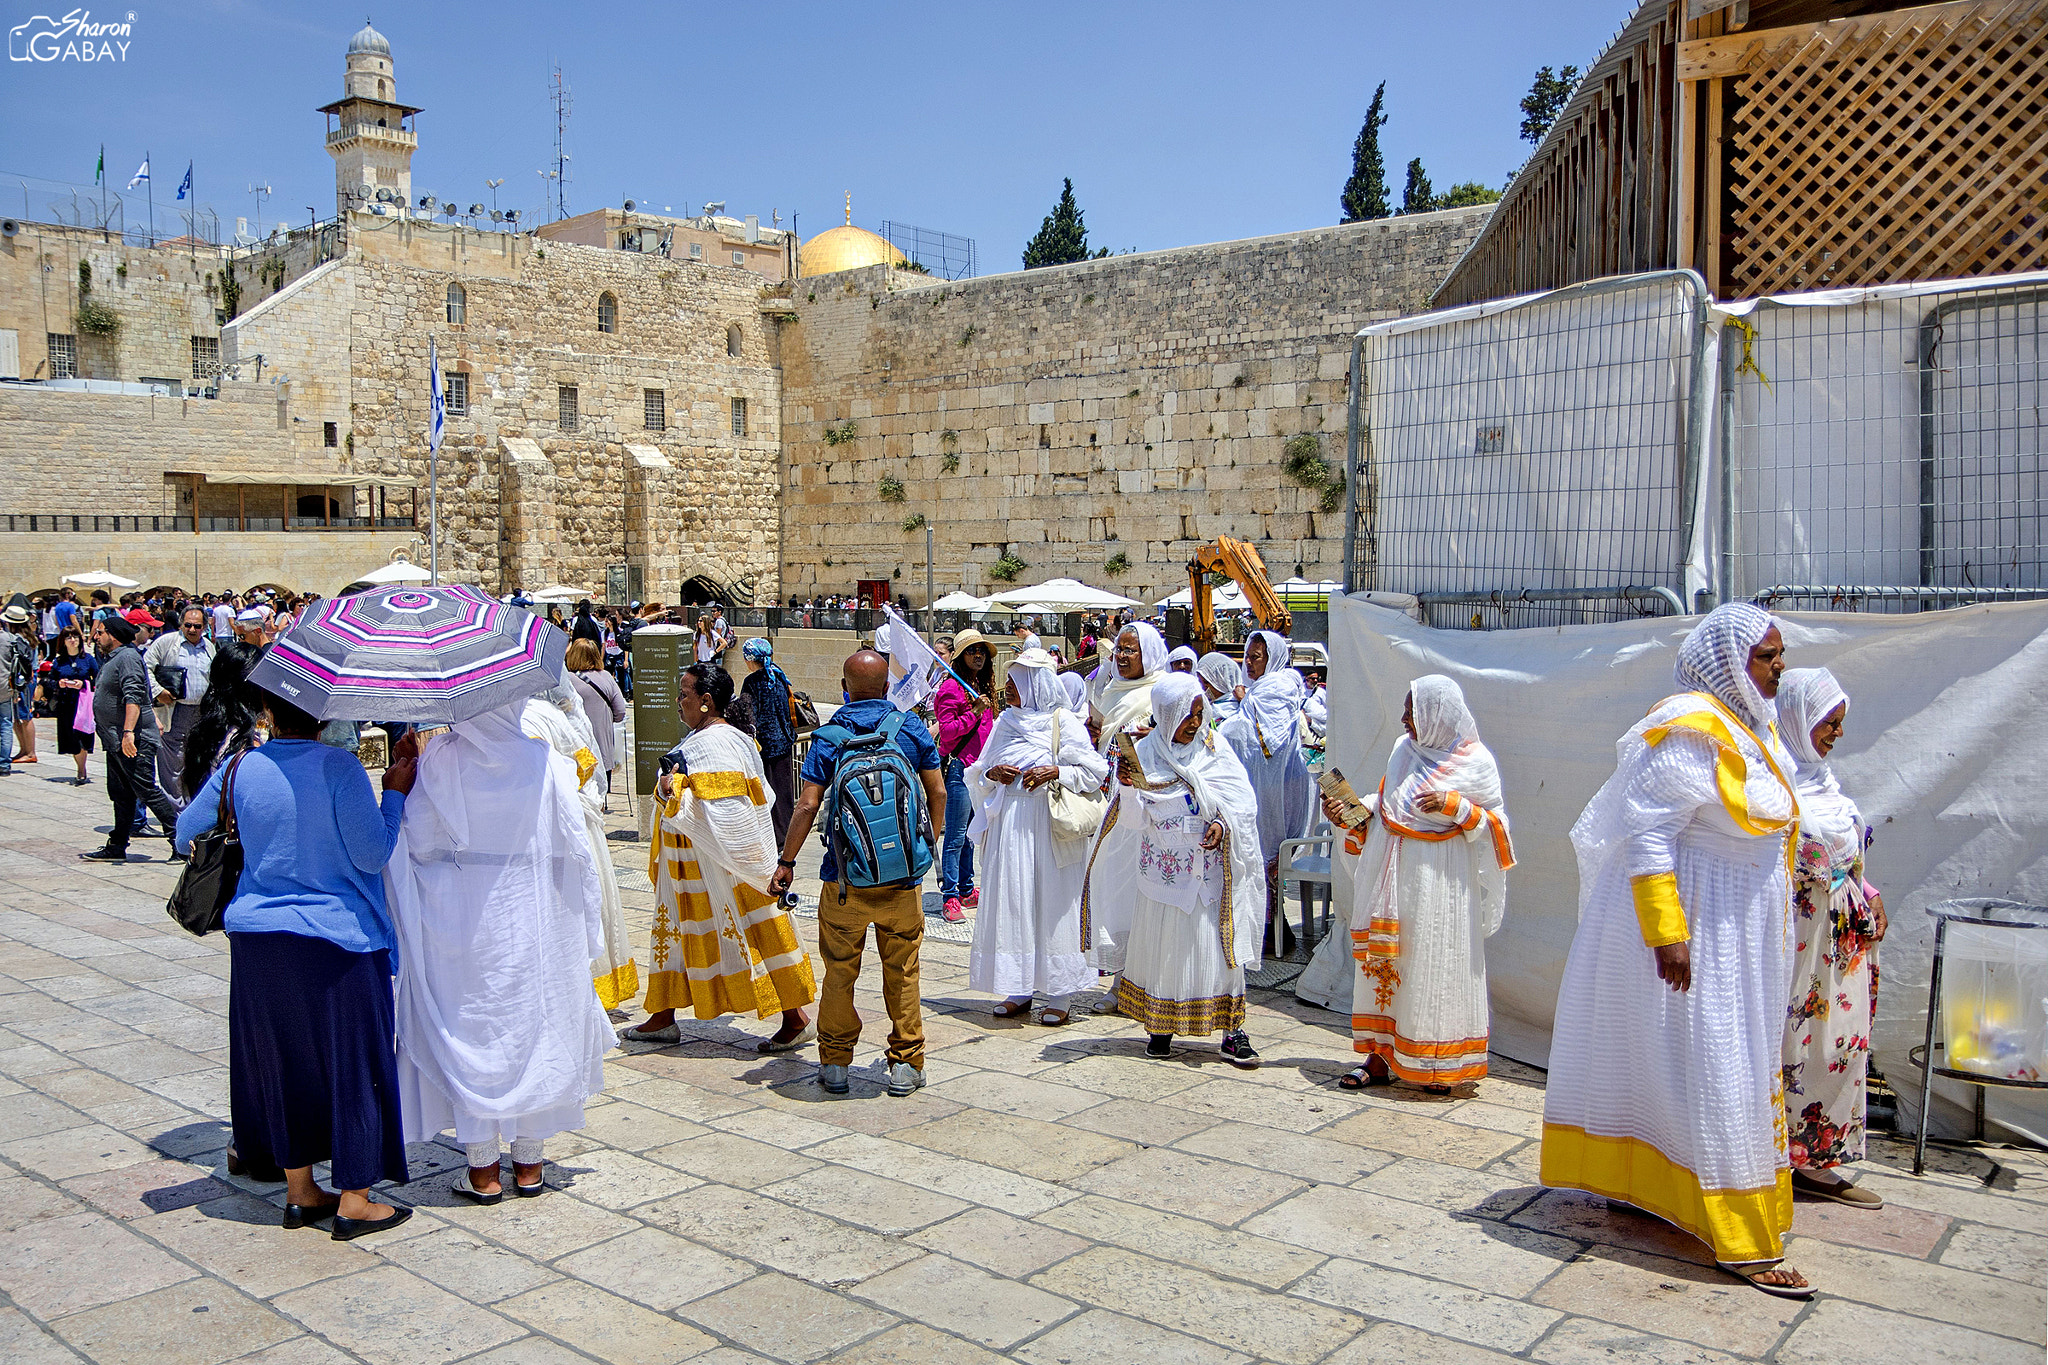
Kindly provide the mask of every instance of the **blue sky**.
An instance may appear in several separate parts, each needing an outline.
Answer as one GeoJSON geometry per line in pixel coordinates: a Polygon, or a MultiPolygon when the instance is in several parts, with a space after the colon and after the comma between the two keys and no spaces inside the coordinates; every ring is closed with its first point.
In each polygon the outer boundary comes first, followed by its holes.
{"type": "MultiPolygon", "coordinates": [[[[1391,121],[1381,135],[1395,195],[1408,157],[1422,157],[1438,189],[1471,178],[1498,187],[1523,156],[1517,104],[1538,65],[1587,64],[1627,15],[1628,0],[1458,3],[960,3],[583,5],[417,1],[369,10],[393,45],[400,98],[422,107],[414,192],[489,204],[488,178],[504,178],[498,203],[534,213],[553,146],[549,69],[559,61],[572,91],[570,212],[634,200],[680,212],[722,199],[732,214],[796,214],[804,237],[840,221],[844,192],[865,227],[889,218],[976,238],[983,273],[1016,268],[1021,249],[1071,175],[1095,246],[1144,250],[1332,224],[1356,131],[1376,83],[1385,80],[1391,121]]],[[[199,195],[226,223],[258,212],[248,184],[272,185],[262,221],[333,213],[333,178],[317,107],[339,96],[344,47],[365,16],[356,7],[218,0],[91,7],[94,22],[134,20],[125,63],[7,62],[0,80],[0,214],[26,213],[46,219],[52,191],[33,179],[90,183],[101,142],[117,191],[149,150],[161,223],[188,160],[196,160],[199,195]]],[[[0,28],[74,8],[72,0],[0,0],[0,28]]]]}

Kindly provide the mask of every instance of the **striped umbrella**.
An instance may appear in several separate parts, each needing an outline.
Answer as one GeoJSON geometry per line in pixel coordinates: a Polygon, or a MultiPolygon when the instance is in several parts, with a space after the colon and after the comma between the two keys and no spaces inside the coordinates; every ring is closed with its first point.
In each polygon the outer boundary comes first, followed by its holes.
{"type": "Polygon", "coordinates": [[[317,602],[271,647],[251,674],[251,681],[321,718],[453,723],[528,697],[555,685],[562,671],[568,636],[525,609],[497,602],[464,585],[427,588],[396,586],[317,602]]]}

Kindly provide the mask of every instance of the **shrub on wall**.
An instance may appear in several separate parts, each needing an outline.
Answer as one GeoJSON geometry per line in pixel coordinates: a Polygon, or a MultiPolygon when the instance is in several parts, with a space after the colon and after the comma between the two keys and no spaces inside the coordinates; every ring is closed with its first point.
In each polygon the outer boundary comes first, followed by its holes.
{"type": "Polygon", "coordinates": [[[839,424],[827,424],[823,430],[823,438],[828,445],[836,446],[850,442],[855,439],[857,432],[856,422],[850,418],[839,424]]]}
{"type": "Polygon", "coordinates": [[[902,523],[902,530],[907,533],[921,529],[926,525],[927,519],[923,513],[913,513],[905,518],[902,523]]]}
{"type": "Polygon", "coordinates": [[[1106,574],[1113,577],[1122,575],[1129,570],[1130,566],[1127,554],[1120,550],[1112,555],[1104,562],[1103,569],[1106,574]]]}
{"type": "Polygon", "coordinates": [[[904,484],[898,479],[892,476],[886,476],[879,481],[878,493],[882,500],[900,503],[906,499],[906,490],[904,484]]]}
{"type": "Polygon", "coordinates": [[[1029,567],[1028,563],[1020,558],[1012,552],[1006,551],[1000,559],[990,566],[989,571],[990,576],[1004,582],[1012,581],[1029,567]]]}

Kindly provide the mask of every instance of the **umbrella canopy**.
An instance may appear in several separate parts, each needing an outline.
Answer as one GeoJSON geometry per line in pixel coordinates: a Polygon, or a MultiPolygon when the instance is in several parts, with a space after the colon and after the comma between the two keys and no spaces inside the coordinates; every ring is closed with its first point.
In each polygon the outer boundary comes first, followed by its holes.
{"type": "Polygon", "coordinates": [[[95,570],[80,574],[64,576],[59,583],[90,587],[106,587],[135,588],[139,586],[138,581],[130,579],[102,570],[95,570]]]}
{"type": "Polygon", "coordinates": [[[556,585],[543,588],[531,594],[531,600],[543,603],[574,603],[591,596],[588,590],[569,586],[556,585]]]}
{"type": "Polygon", "coordinates": [[[985,600],[962,591],[954,591],[940,598],[931,604],[932,609],[937,610],[978,612],[984,610],[986,606],[985,600]]]}
{"type": "MultiPolygon", "coordinates": [[[[1236,610],[1248,608],[1248,604],[1242,592],[1234,582],[1212,589],[1211,598],[1212,610],[1236,610]]],[[[1192,597],[1190,589],[1184,587],[1172,595],[1153,604],[1157,607],[1179,606],[1187,607],[1192,605],[1192,597]]]]}
{"type": "Polygon", "coordinates": [[[1027,609],[1039,611],[1101,610],[1138,605],[1137,600],[1091,587],[1071,578],[1056,578],[1032,587],[1014,589],[991,596],[990,603],[1031,604],[1027,609]]]}
{"type": "Polygon", "coordinates": [[[494,601],[463,585],[433,588],[387,587],[354,596],[322,600],[265,654],[250,679],[320,718],[454,723],[530,696],[554,685],[563,667],[568,637],[528,611],[494,601]]]}
{"type": "Polygon", "coordinates": [[[429,571],[404,559],[397,559],[366,574],[354,581],[375,586],[430,582],[432,577],[429,571]]]}

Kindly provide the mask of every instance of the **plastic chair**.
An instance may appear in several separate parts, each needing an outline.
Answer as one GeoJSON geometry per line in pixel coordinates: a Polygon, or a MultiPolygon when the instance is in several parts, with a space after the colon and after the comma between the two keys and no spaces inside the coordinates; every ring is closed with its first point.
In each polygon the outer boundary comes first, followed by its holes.
{"type": "Polygon", "coordinates": [[[1308,836],[1283,841],[1278,852],[1277,899],[1283,914],[1286,894],[1290,884],[1296,887],[1301,909],[1301,933],[1306,947],[1312,951],[1320,937],[1314,931],[1310,897],[1311,887],[1320,887],[1323,895],[1323,920],[1326,930],[1332,914],[1332,853],[1336,834],[1327,818],[1323,816],[1308,836]]]}

